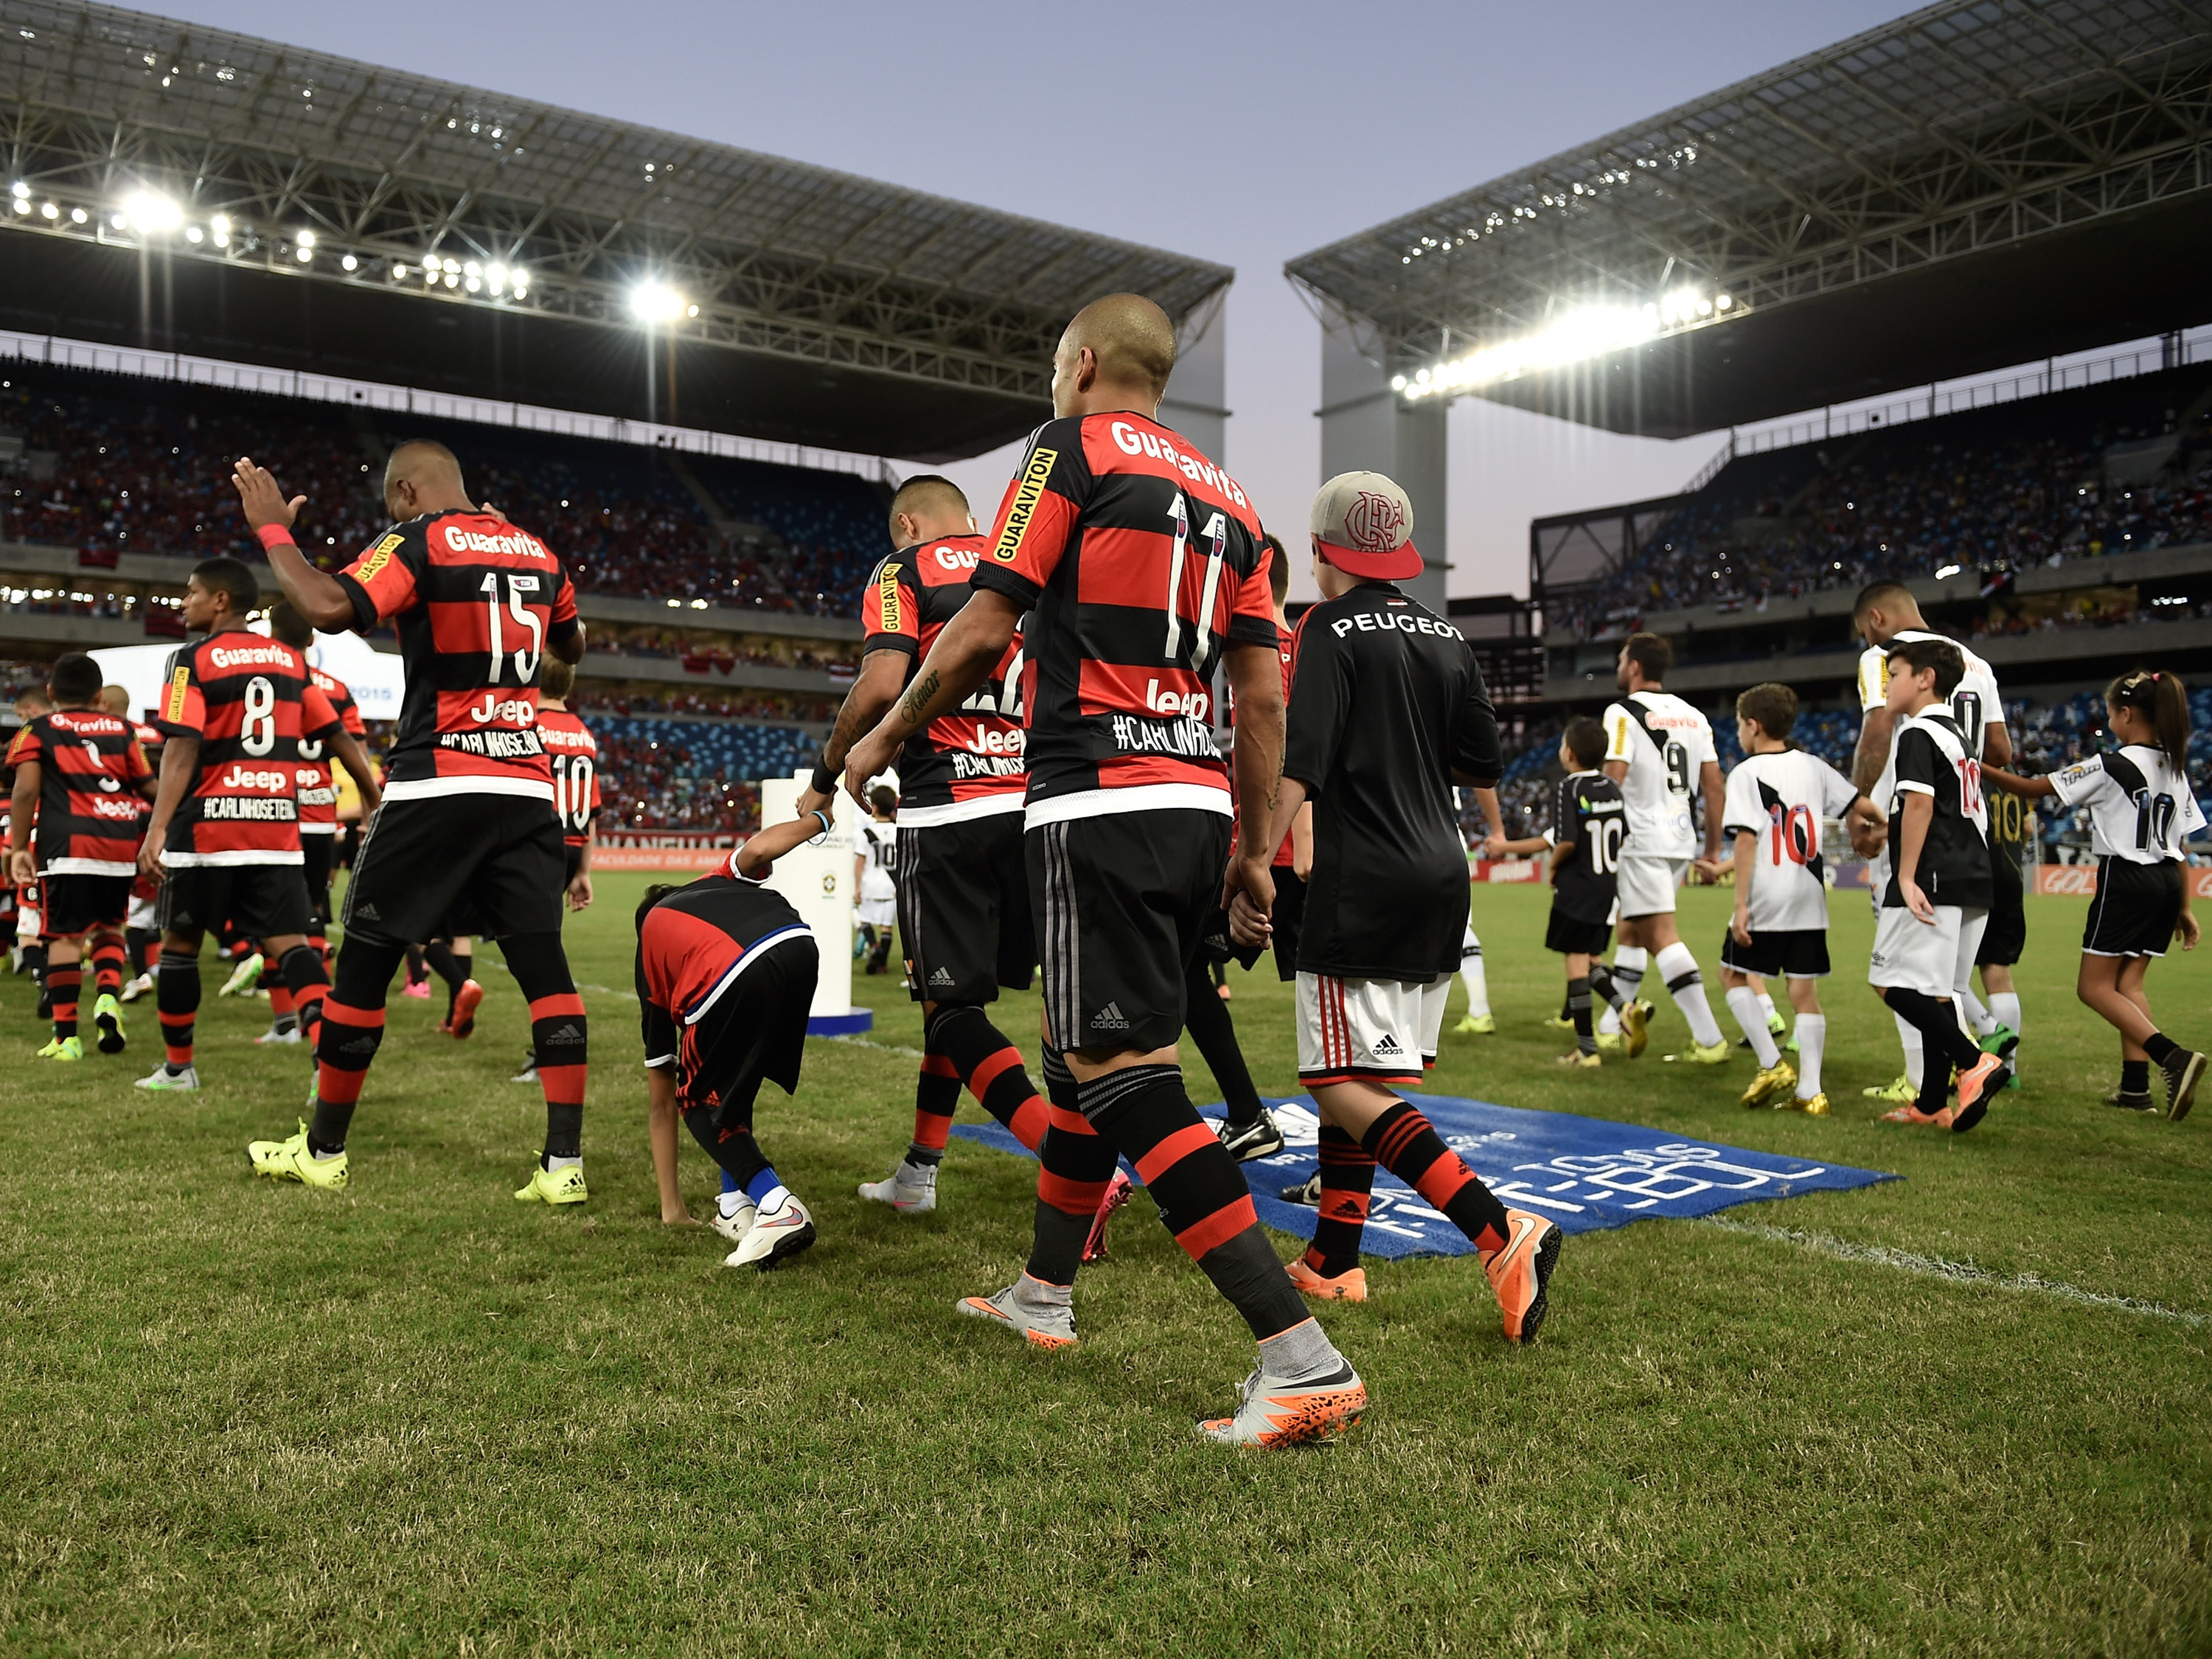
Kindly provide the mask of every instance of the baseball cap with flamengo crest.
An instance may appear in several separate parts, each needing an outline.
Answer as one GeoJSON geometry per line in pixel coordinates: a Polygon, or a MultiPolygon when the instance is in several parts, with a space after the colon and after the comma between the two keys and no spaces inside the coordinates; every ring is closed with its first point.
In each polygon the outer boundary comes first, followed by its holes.
{"type": "Polygon", "coordinates": [[[1346,574],[1365,579],[1395,580],[1419,574],[1425,562],[1412,543],[1413,509],[1406,493],[1389,477],[1374,471],[1350,471],[1335,476],[1322,485],[1312,503],[1310,528],[1323,557],[1346,574]]]}

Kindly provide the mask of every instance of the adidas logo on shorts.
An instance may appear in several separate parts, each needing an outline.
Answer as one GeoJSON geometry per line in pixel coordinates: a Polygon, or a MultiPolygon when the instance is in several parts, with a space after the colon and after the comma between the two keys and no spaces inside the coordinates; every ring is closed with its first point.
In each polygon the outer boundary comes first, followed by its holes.
{"type": "Polygon", "coordinates": [[[1377,1059],[1395,1060],[1406,1058],[1406,1053],[1392,1033],[1385,1032],[1372,1044],[1372,1052],[1377,1059]]]}
{"type": "Polygon", "coordinates": [[[360,919],[365,921],[380,921],[381,917],[373,902],[362,904],[354,914],[360,919]]]}
{"type": "Polygon", "coordinates": [[[954,978],[946,968],[939,967],[931,976],[928,982],[933,987],[940,985],[949,987],[955,983],[954,978]]]}
{"type": "Polygon", "coordinates": [[[1096,1030],[1128,1030],[1132,1024],[1122,1014],[1115,1002],[1109,1002],[1105,1007],[1094,1015],[1090,1023],[1091,1028],[1096,1030]]]}

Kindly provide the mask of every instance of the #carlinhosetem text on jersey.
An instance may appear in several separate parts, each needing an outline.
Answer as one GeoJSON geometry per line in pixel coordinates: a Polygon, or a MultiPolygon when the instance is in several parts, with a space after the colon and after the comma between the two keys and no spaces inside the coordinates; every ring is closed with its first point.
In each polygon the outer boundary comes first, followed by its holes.
{"type": "MultiPolygon", "coordinates": [[[[912,829],[1020,811],[1029,781],[1019,690],[1024,645],[1018,634],[988,680],[957,711],[937,719],[907,741],[898,759],[901,825],[912,829]]],[[[878,565],[862,594],[863,653],[894,649],[909,657],[908,680],[944,628],[958,613],[974,591],[969,581],[989,543],[977,535],[945,538],[900,549],[878,565]]]]}
{"type": "Polygon", "coordinates": [[[1212,673],[1229,642],[1278,643],[1260,523],[1243,488],[1156,421],[1127,410],[1050,420],[1033,434],[972,580],[1028,610],[1022,696],[1028,720],[1028,823],[1031,827],[1103,813],[1178,808],[1230,813],[1227,769],[1212,746],[1212,673]]]}
{"type": "Polygon", "coordinates": [[[5,765],[11,769],[33,762],[41,769],[34,829],[40,875],[132,876],[143,835],[144,803],[137,786],[151,774],[131,726],[124,720],[95,710],[62,709],[33,718],[18,729],[6,752],[5,765]]]}
{"type": "Polygon", "coordinates": [[[174,653],[168,665],[156,723],[167,739],[195,739],[198,744],[196,779],[169,825],[163,859],[172,866],[301,864],[297,789],[299,746],[302,740],[324,741],[340,729],[339,719],[325,694],[313,683],[302,653],[279,641],[237,629],[221,631],[174,653]]]}
{"type": "Polygon", "coordinates": [[[354,604],[354,628],[364,632],[383,620],[394,622],[405,667],[406,689],[383,788],[391,800],[472,793],[505,793],[553,799],[551,766],[537,721],[537,690],[545,650],[572,637],[578,625],[574,589],[559,561],[542,541],[492,514],[447,511],[422,516],[393,527],[337,577],[354,604]]]}

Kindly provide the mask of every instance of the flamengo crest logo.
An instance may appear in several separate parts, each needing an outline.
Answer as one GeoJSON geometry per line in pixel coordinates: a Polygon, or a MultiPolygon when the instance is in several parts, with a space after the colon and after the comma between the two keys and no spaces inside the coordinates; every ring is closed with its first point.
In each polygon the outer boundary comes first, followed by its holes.
{"type": "Polygon", "coordinates": [[[1345,529],[1352,545],[1359,551],[1392,552],[1404,542],[1407,529],[1406,514],[1400,503],[1387,495],[1362,490],[1345,514],[1345,529]]]}

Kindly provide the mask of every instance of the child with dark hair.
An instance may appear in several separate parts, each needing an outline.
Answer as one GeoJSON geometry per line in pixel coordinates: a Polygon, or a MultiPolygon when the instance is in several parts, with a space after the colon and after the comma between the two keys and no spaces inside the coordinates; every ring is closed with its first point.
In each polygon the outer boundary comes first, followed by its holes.
{"type": "Polygon", "coordinates": [[[2185,769],[2190,720],[2185,690],[2176,675],[2140,671],[2112,681],[2105,693],[2107,730],[2119,746],[2045,778],[2026,778],[1992,768],[1984,773],[1991,785],[2030,798],[2051,796],[2089,811],[2099,881],[2084,934],[2076,995],[2120,1032],[2122,1049],[2121,1081],[2107,1103],[2132,1111],[2153,1109],[2148,1072],[2156,1063],[2165,1081],[2168,1118],[2177,1121],[2187,1115],[2207,1065],[2205,1054],[2183,1048],[2158,1030],[2143,989],[2148,966],[2177,937],[2185,950],[2194,950],[2201,931],[2191,908],[2182,842],[2207,823],[2185,769]]]}
{"type": "Polygon", "coordinates": [[[866,974],[874,975],[885,972],[895,935],[897,896],[896,873],[898,834],[896,823],[898,794],[887,785],[878,784],[870,790],[868,802],[872,817],[860,825],[855,865],[855,904],[861,936],[866,948],[866,974]]]}

